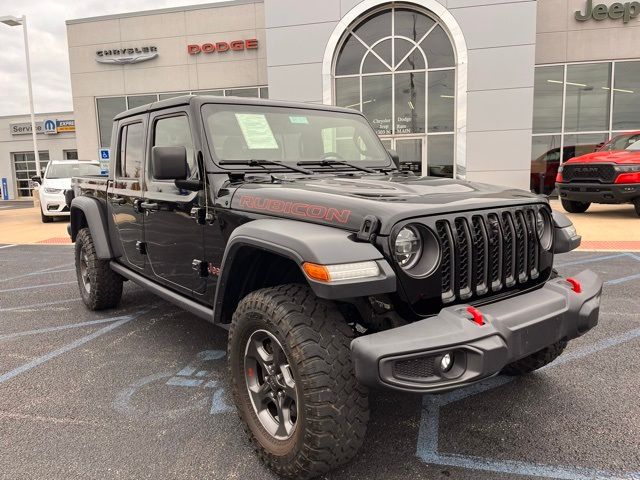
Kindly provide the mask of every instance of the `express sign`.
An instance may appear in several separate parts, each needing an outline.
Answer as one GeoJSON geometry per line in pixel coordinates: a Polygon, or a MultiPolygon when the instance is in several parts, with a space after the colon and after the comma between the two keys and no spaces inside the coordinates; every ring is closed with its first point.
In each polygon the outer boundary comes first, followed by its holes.
{"type": "Polygon", "coordinates": [[[201,53],[212,53],[216,52],[221,53],[229,51],[236,51],[256,49],[258,48],[258,39],[248,39],[246,40],[239,40],[228,42],[221,42],[198,44],[188,44],[187,49],[189,54],[193,55],[201,53]]]}

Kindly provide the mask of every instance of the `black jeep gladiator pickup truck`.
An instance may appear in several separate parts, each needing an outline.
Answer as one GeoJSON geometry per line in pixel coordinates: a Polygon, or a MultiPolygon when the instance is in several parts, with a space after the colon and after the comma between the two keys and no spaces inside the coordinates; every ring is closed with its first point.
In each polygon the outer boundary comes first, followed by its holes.
{"type": "Polygon", "coordinates": [[[420,177],[397,169],[397,156],[385,149],[361,112],[333,107],[238,98],[183,96],[128,110],[114,118],[109,177],[74,178],[69,231],[75,245],[78,285],[85,304],[91,310],[115,307],[121,298],[123,281],[130,280],[192,313],[229,329],[228,358],[234,401],[245,429],[263,462],[280,475],[309,479],[350,460],[362,445],[368,418],[368,388],[377,387],[417,393],[439,392],[461,387],[499,373],[524,374],[544,366],[562,353],[568,342],[597,325],[602,281],[590,270],[564,280],[553,271],[554,254],[575,249],[581,241],[569,219],[551,210],[547,200],[527,192],[452,179],[420,177]]]}

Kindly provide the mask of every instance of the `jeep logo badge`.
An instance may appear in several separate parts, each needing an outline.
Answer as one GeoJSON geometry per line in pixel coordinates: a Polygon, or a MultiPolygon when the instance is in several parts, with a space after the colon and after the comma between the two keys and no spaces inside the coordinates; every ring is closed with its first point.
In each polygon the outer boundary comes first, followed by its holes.
{"type": "Polygon", "coordinates": [[[575,19],[578,21],[586,21],[592,18],[597,21],[601,21],[607,18],[614,19],[612,20],[623,18],[623,22],[627,23],[632,19],[636,17],[640,14],[640,3],[637,1],[622,3],[617,2],[609,6],[603,4],[599,4],[594,7],[593,4],[593,0],[587,0],[584,12],[578,11],[575,12],[575,19]]]}

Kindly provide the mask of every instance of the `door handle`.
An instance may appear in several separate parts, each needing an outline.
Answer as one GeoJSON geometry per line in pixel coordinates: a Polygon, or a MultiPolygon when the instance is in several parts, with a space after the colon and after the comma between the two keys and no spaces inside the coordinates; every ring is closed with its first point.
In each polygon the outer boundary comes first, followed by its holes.
{"type": "Polygon", "coordinates": [[[112,197],[110,200],[110,202],[114,205],[123,205],[126,203],[126,199],[122,197],[112,197]]]}
{"type": "Polygon", "coordinates": [[[141,210],[150,211],[156,211],[160,208],[159,207],[158,203],[144,202],[144,201],[139,204],[141,210]]]}

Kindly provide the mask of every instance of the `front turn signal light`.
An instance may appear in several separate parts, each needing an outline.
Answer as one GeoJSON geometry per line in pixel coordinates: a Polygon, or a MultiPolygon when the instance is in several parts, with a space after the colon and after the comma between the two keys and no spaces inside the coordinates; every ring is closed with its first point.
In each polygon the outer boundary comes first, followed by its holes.
{"type": "Polygon", "coordinates": [[[302,267],[306,275],[313,280],[328,283],[344,280],[350,280],[364,278],[376,277],[380,275],[380,270],[378,264],[374,261],[329,265],[324,265],[308,262],[303,263],[302,267]]]}

